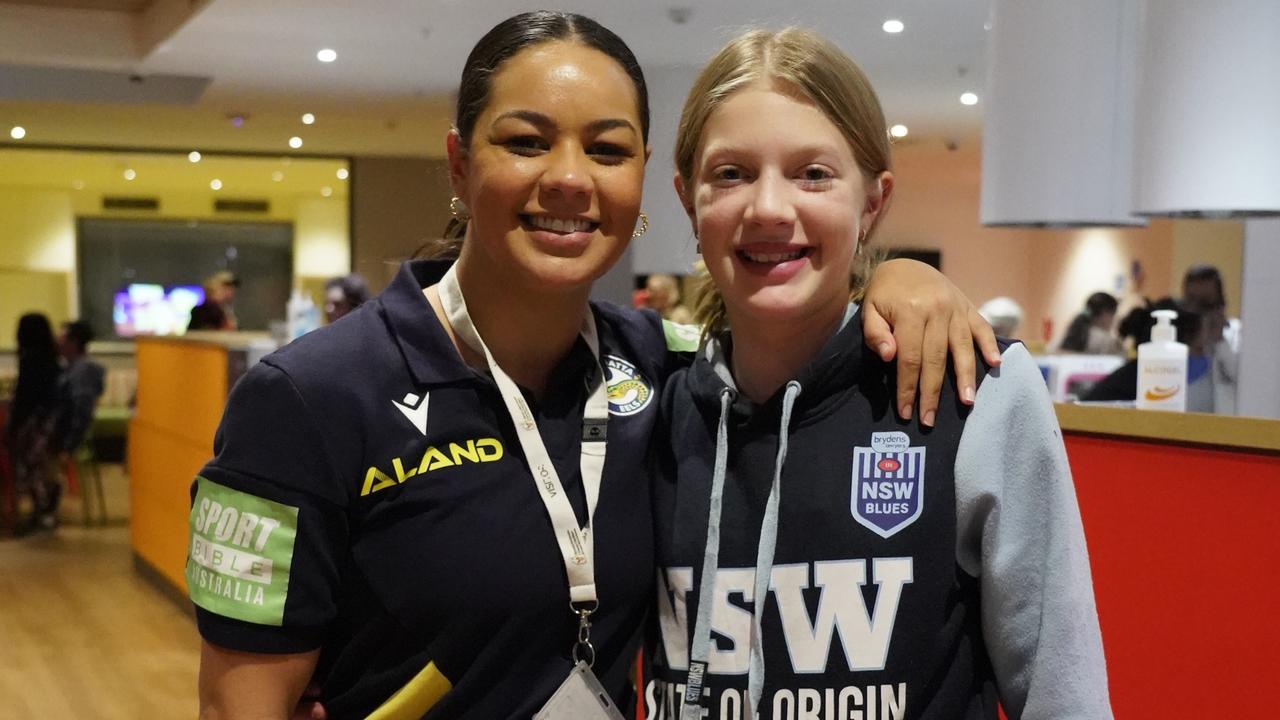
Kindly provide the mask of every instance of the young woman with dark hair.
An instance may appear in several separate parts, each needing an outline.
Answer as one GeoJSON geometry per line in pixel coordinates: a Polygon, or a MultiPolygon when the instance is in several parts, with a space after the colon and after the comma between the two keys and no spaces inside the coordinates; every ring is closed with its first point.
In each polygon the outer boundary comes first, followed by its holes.
{"type": "Polygon", "coordinates": [[[60,368],[57,350],[51,326],[47,317],[39,313],[29,313],[20,318],[16,334],[18,363],[17,381],[11,405],[6,432],[11,451],[16,486],[30,495],[32,502],[32,516],[20,526],[21,532],[36,529],[52,529],[57,523],[56,513],[61,491],[56,463],[57,447],[57,431],[61,406],[59,391],[60,368]]]}

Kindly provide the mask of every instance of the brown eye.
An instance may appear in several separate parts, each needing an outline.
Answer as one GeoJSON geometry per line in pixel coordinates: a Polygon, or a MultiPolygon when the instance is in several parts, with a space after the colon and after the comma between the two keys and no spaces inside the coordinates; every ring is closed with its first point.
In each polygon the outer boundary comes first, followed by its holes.
{"type": "Polygon", "coordinates": [[[526,135],[509,138],[500,144],[514,154],[525,156],[531,156],[547,151],[549,147],[545,140],[538,136],[534,135],[526,135]]]}
{"type": "Polygon", "coordinates": [[[587,153],[598,160],[607,164],[616,164],[620,162],[624,159],[631,156],[630,151],[626,148],[615,143],[603,142],[597,142],[587,147],[587,153]]]}
{"type": "Polygon", "coordinates": [[[807,183],[815,184],[827,182],[834,178],[834,175],[826,168],[819,166],[810,166],[805,168],[802,174],[802,180],[807,183]]]}

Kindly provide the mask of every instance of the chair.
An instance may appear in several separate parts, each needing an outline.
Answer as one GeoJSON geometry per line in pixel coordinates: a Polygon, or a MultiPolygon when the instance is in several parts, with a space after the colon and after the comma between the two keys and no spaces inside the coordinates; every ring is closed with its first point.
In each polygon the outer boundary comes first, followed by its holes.
{"type": "Polygon", "coordinates": [[[83,523],[87,527],[92,525],[92,499],[96,496],[99,519],[97,524],[106,525],[108,520],[100,465],[94,447],[92,430],[91,430],[68,460],[63,470],[67,480],[68,492],[72,494],[79,492],[82,502],[83,523]],[[87,469],[88,473],[82,473],[81,469],[87,469]]]}

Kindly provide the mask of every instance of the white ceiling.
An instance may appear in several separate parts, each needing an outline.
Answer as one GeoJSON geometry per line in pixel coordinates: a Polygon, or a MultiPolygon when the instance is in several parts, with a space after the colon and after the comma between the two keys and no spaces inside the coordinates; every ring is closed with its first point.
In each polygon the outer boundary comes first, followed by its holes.
{"type": "MultiPolygon", "coordinates": [[[[0,101],[0,142],[8,142],[7,127],[19,123],[28,129],[27,144],[213,148],[289,152],[283,144],[292,133],[307,138],[306,152],[330,154],[436,154],[440,130],[447,128],[450,98],[469,48],[496,22],[529,6],[513,0],[216,0],[200,3],[155,43],[139,41],[149,27],[164,26],[165,0],[155,0],[144,13],[34,6],[0,0],[0,63],[155,74],[210,76],[213,81],[195,106],[168,107],[0,101]],[[315,51],[327,47],[338,51],[337,63],[319,64],[315,51]],[[304,111],[315,112],[323,122],[304,129],[296,119],[304,111]],[[249,114],[244,127],[232,129],[226,115],[237,112],[249,114]]],[[[986,0],[795,0],[786,4],[756,0],[677,0],[674,6],[688,8],[688,21],[679,25],[670,18],[672,3],[566,0],[559,7],[594,17],[623,36],[645,67],[701,64],[720,44],[746,26],[798,24],[816,28],[849,52],[868,73],[881,95],[890,123],[907,123],[916,140],[970,139],[979,132],[982,106],[964,107],[957,100],[964,90],[982,91],[986,0]],[[884,34],[880,25],[888,18],[902,19],[907,30],[899,35],[884,34]]],[[[676,113],[676,108],[654,108],[654,112],[676,113]]]]}

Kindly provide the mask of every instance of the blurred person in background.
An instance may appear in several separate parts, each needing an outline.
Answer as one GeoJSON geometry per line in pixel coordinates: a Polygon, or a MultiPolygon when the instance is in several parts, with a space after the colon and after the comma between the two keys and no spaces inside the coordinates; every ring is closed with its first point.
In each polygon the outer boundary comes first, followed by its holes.
{"type": "Polygon", "coordinates": [[[668,274],[657,273],[649,275],[646,281],[645,296],[646,306],[658,312],[662,318],[680,324],[689,324],[693,319],[693,314],[688,308],[680,303],[681,298],[678,279],[674,276],[668,274]]]}
{"type": "Polygon", "coordinates": [[[1119,301],[1113,296],[1104,292],[1095,292],[1086,299],[1085,309],[1072,320],[1059,346],[1059,351],[1089,354],[1123,354],[1123,344],[1112,332],[1119,301]]]}
{"type": "Polygon", "coordinates": [[[351,312],[369,299],[370,295],[367,283],[362,276],[357,273],[351,273],[347,275],[332,278],[325,283],[326,291],[324,311],[327,323],[332,323],[351,312]]]}
{"type": "MultiPolygon", "coordinates": [[[[1119,330],[1122,338],[1132,339],[1134,348],[1150,340],[1155,321],[1150,312],[1156,310],[1172,310],[1179,313],[1174,321],[1177,342],[1188,345],[1190,357],[1203,350],[1201,317],[1171,297],[1166,297],[1142,307],[1134,308],[1120,321],[1119,330]]],[[[1137,398],[1138,360],[1134,357],[1091,388],[1080,400],[1086,401],[1133,401],[1137,398]]],[[[1191,396],[1195,391],[1196,379],[1191,373],[1189,363],[1188,410],[1193,410],[1191,396]]]]}
{"type": "Polygon", "coordinates": [[[61,387],[61,400],[63,408],[59,418],[57,447],[64,459],[68,459],[84,441],[91,427],[97,403],[104,391],[105,369],[87,356],[87,347],[94,337],[91,327],[87,322],[80,320],[64,324],[58,339],[58,349],[64,363],[61,387]]]}
{"type": "Polygon", "coordinates": [[[234,273],[224,270],[213,274],[204,280],[203,285],[205,296],[204,302],[192,309],[188,330],[236,330],[238,325],[232,305],[240,282],[234,273]]]}
{"type": "Polygon", "coordinates": [[[1023,310],[1017,302],[1008,297],[1001,296],[992,299],[985,303],[979,308],[979,312],[991,325],[997,336],[1007,338],[1016,338],[1018,330],[1024,318],[1023,310]]]}
{"type": "Polygon", "coordinates": [[[37,529],[53,529],[57,523],[57,510],[61,489],[55,463],[57,431],[60,410],[59,385],[62,372],[50,322],[43,313],[27,313],[20,318],[16,335],[18,360],[18,375],[6,431],[12,459],[15,483],[19,493],[29,493],[32,503],[32,513],[29,519],[18,526],[22,534],[37,529]]]}
{"type": "Polygon", "coordinates": [[[1204,349],[1199,355],[1193,353],[1189,359],[1189,371],[1192,376],[1208,375],[1203,384],[1212,400],[1202,398],[1197,404],[1201,409],[1221,414],[1235,414],[1240,324],[1238,319],[1228,318],[1226,312],[1226,301],[1222,277],[1216,267],[1199,263],[1189,268],[1184,275],[1182,292],[1184,305],[1203,317],[1201,343],[1204,349]]]}

